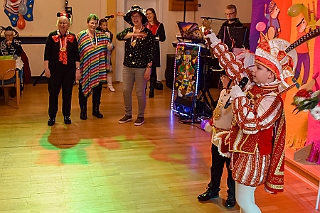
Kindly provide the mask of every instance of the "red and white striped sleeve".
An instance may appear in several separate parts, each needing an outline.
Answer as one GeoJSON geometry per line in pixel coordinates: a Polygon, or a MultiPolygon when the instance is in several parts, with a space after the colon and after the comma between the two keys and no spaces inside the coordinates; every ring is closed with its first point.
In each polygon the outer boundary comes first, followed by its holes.
{"type": "Polygon", "coordinates": [[[220,66],[224,69],[229,77],[237,83],[235,84],[239,83],[244,76],[248,76],[250,81],[252,78],[250,70],[245,68],[243,62],[236,58],[235,54],[231,52],[229,52],[229,50],[226,44],[222,43],[218,43],[212,47],[212,52],[216,58],[218,58],[220,66]]]}
{"type": "Polygon", "coordinates": [[[255,134],[259,131],[270,128],[282,114],[283,104],[280,98],[274,93],[263,96],[252,104],[251,100],[244,96],[238,97],[233,100],[233,112],[237,123],[242,130],[246,134],[255,134]]]}

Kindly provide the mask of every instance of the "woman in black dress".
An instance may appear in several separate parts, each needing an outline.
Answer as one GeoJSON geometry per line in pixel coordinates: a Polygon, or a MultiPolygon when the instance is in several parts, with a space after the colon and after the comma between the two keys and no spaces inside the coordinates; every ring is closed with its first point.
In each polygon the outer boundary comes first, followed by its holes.
{"type": "Polygon", "coordinates": [[[152,33],[155,37],[155,52],[154,59],[152,65],[152,70],[150,78],[150,85],[149,98],[153,98],[154,97],[154,93],[155,85],[157,81],[157,78],[156,67],[160,67],[160,47],[159,42],[162,42],[166,40],[165,30],[164,29],[164,25],[157,20],[157,17],[154,9],[149,7],[146,11],[146,16],[148,20],[146,26],[152,33]]]}

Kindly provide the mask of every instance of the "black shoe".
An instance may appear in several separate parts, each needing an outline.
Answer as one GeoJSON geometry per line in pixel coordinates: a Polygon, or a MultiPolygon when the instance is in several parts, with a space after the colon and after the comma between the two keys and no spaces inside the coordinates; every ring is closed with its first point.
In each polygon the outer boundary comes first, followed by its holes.
{"type": "Polygon", "coordinates": [[[101,111],[95,111],[91,114],[94,116],[98,118],[103,118],[103,115],[99,112],[101,111]]]}
{"type": "Polygon", "coordinates": [[[48,122],[48,126],[53,126],[55,123],[55,118],[49,118],[48,122]]]}
{"type": "Polygon", "coordinates": [[[156,81],[155,88],[155,89],[159,90],[163,90],[163,85],[161,81],[156,81]]]}
{"type": "Polygon", "coordinates": [[[93,110],[92,115],[98,118],[103,118],[103,115],[100,113],[99,108],[99,104],[93,104],[93,110]]]}
{"type": "Polygon", "coordinates": [[[130,115],[131,116],[125,115],[117,122],[120,124],[121,124],[132,121],[132,116],[130,115]]]}
{"type": "Polygon", "coordinates": [[[153,98],[154,96],[154,90],[152,89],[150,89],[149,94],[149,98],[153,98]]]}
{"type": "Polygon", "coordinates": [[[64,123],[67,124],[71,124],[71,121],[70,116],[64,116],[64,123]]]}
{"type": "Polygon", "coordinates": [[[81,111],[80,114],[80,119],[83,120],[87,120],[87,106],[85,105],[81,105],[83,106],[80,106],[81,111]]]}
{"type": "Polygon", "coordinates": [[[138,117],[135,122],[134,125],[137,126],[141,126],[145,121],[144,122],[144,117],[138,117]]]}
{"type": "Polygon", "coordinates": [[[235,198],[232,196],[228,196],[228,197],[225,203],[225,207],[226,207],[230,208],[235,206],[236,202],[235,198]]]}
{"type": "Polygon", "coordinates": [[[203,193],[198,196],[198,200],[201,201],[207,201],[212,198],[216,198],[219,197],[219,193],[217,193],[213,192],[211,188],[207,188],[206,192],[203,193]]]}

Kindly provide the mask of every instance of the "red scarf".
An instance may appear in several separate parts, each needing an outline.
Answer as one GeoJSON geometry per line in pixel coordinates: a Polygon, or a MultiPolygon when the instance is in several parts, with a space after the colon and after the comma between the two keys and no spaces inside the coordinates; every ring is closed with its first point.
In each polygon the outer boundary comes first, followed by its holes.
{"type": "Polygon", "coordinates": [[[56,32],[58,33],[57,35],[53,35],[52,37],[55,42],[59,42],[60,46],[59,55],[59,62],[60,60],[63,64],[67,65],[67,42],[70,41],[68,42],[72,43],[75,37],[74,35],[69,34],[69,32],[65,33],[67,34],[63,36],[62,37],[58,31],[56,32]]]}

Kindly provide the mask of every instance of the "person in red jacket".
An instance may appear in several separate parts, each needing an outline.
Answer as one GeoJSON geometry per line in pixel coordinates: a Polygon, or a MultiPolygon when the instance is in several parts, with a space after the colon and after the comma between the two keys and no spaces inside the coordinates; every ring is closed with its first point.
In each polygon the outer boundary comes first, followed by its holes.
{"type": "Polygon", "coordinates": [[[238,85],[232,87],[230,95],[232,100],[233,118],[230,131],[220,133],[216,137],[220,138],[221,153],[228,151],[231,155],[230,169],[232,170],[232,176],[236,183],[236,194],[237,202],[243,211],[247,213],[257,213],[261,212],[254,200],[254,193],[257,186],[264,184],[266,191],[273,194],[283,191],[284,183],[284,163],[285,131],[286,127],[285,122],[283,102],[281,95],[288,87],[284,78],[292,77],[298,56],[294,49],[288,53],[284,52],[290,43],[281,39],[275,39],[269,40],[265,35],[261,34],[258,46],[255,53],[255,64],[252,70],[245,68],[244,63],[236,58],[233,53],[229,52],[227,45],[223,44],[214,34],[210,34],[211,45],[212,51],[219,60],[221,66],[225,69],[228,76],[238,82],[244,77],[249,78],[250,83],[246,85],[244,92],[238,85]]]}

